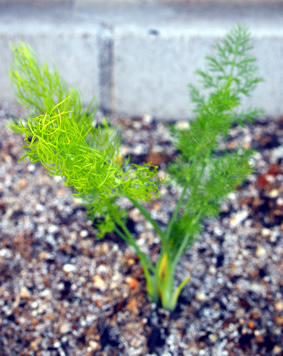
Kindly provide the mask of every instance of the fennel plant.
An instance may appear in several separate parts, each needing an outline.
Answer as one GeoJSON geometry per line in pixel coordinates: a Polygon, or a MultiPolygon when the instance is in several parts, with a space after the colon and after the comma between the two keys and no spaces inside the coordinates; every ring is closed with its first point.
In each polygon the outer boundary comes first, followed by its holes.
{"type": "Polygon", "coordinates": [[[14,58],[10,76],[18,101],[29,109],[29,118],[9,125],[14,132],[24,135],[23,147],[26,154],[20,159],[29,158],[32,163],[41,162],[51,176],[64,176],[66,186],[72,186],[76,195],[84,201],[88,211],[94,217],[103,217],[98,226],[98,238],[102,238],[108,233],[113,231],[135,249],[144,271],[148,295],[151,301],[169,310],[175,309],[180,293],[189,280],[188,276],[176,287],[174,281],[176,267],[181,258],[200,233],[203,219],[219,214],[222,201],[247,177],[252,170],[249,163],[253,152],[239,147],[232,153],[227,151],[220,154],[219,142],[227,136],[232,126],[250,121],[259,115],[260,111],[255,109],[241,111],[240,107],[242,96],[249,96],[261,79],[257,78],[255,60],[250,53],[252,48],[249,33],[245,27],[238,26],[216,45],[214,55],[207,57],[207,67],[205,71],[199,71],[201,90],[194,86],[189,86],[192,101],[195,105],[195,120],[191,121],[188,129],[170,128],[178,154],[175,161],[169,165],[167,183],[180,185],[182,190],[170,221],[166,229],[162,229],[142,203],[160,197],[159,188],[160,181],[157,176],[157,168],[151,164],[136,165],[121,157],[120,152],[121,139],[112,126],[104,120],[103,125],[94,128],[95,106],[92,102],[87,109],[83,109],[79,92],[73,88],[69,88],[56,69],[50,70],[46,64],[41,65],[34,51],[29,47],[22,43],[13,47],[14,58]],[[126,226],[127,212],[118,206],[117,199],[122,196],[126,197],[152,225],[160,239],[160,253],[156,264],[139,248],[135,238],[126,226]]]}

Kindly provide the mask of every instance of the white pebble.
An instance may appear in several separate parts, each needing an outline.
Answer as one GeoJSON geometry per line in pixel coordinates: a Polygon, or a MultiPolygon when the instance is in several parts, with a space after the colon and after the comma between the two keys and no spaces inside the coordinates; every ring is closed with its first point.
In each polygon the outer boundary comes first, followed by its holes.
{"type": "Polygon", "coordinates": [[[51,224],[48,228],[48,232],[51,234],[54,234],[55,233],[59,230],[58,226],[52,224],[52,226],[51,224]]]}
{"type": "Polygon", "coordinates": [[[44,290],[39,294],[43,297],[47,297],[51,296],[51,291],[48,289],[46,289],[44,290]]]}
{"type": "Polygon", "coordinates": [[[68,273],[76,271],[76,269],[77,269],[75,265],[71,264],[65,264],[63,267],[63,271],[68,273]]]}
{"type": "Polygon", "coordinates": [[[201,301],[205,301],[207,299],[206,295],[202,292],[198,292],[196,295],[196,300],[201,301]]]}
{"type": "Polygon", "coordinates": [[[234,214],[234,215],[230,220],[232,228],[233,227],[235,227],[247,218],[248,214],[248,211],[244,210],[245,211],[239,211],[238,213],[234,214]]]}
{"type": "Polygon", "coordinates": [[[258,246],[256,250],[256,255],[257,257],[261,257],[265,256],[266,252],[265,248],[262,246],[258,246]]]}
{"type": "Polygon", "coordinates": [[[12,253],[10,249],[4,248],[0,250],[0,257],[12,258],[10,257],[12,257],[12,253]]]}
{"type": "Polygon", "coordinates": [[[175,127],[181,130],[184,130],[189,128],[189,122],[186,120],[180,120],[182,121],[178,121],[175,126],[177,126],[175,127]]]}
{"type": "Polygon", "coordinates": [[[34,172],[35,170],[35,166],[33,164],[29,164],[27,168],[29,172],[34,172]]]}
{"type": "Polygon", "coordinates": [[[280,193],[278,189],[272,189],[270,193],[269,194],[270,199],[271,198],[275,198],[279,196],[279,192],[280,193]]]}
{"type": "Polygon", "coordinates": [[[94,351],[98,350],[99,346],[99,344],[95,341],[91,340],[89,343],[89,351],[94,351]]]}
{"type": "Polygon", "coordinates": [[[60,176],[54,176],[53,179],[56,183],[58,183],[62,181],[64,179],[60,176]]]}
{"type": "Polygon", "coordinates": [[[269,237],[271,235],[272,231],[270,229],[264,228],[263,228],[261,232],[262,236],[265,237],[269,237]]]}
{"type": "Polygon", "coordinates": [[[102,291],[105,291],[107,287],[107,286],[103,278],[99,275],[95,275],[92,280],[93,280],[93,283],[95,287],[96,288],[102,291]]]}
{"type": "Polygon", "coordinates": [[[22,287],[20,293],[21,298],[26,299],[30,297],[30,293],[28,289],[26,287],[22,287]]]}
{"type": "Polygon", "coordinates": [[[70,327],[69,323],[65,323],[61,325],[60,328],[60,333],[63,334],[64,334],[70,331],[70,327]]]}
{"type": "Polygon", "coordinates": [[[88,231],[86,230],[82,230],[80,233],[80,237],[84,238],[88,236],[88,231]]]}

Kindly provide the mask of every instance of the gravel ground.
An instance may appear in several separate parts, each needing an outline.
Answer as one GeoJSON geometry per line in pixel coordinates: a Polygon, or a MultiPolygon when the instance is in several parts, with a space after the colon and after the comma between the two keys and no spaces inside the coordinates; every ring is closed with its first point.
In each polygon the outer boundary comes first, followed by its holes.
{"type": "MultiPolygon", "coordinates": [[[[233,130],[226,145],[232,150],[237,141],[258,151],[254,159],[256,171],[237,192],[230,195],[228,202],[223,205],[219,220],[207,220],[202,234],[191,250],[182,258],[176,277],[179,282],[189,273],[191,280],[182,293],[177,309],[172,314],[147,302],[142,270],[134,251],[113,234],[100,241],[96,241],[96,232],[83,207],[71,195],[71,189],[65,187],[61,179],[48,177],[43,167],[26,162],[16,163],[22,152],[20,138],[6,129],[4,119],[12,115],[2,108],[0,115],[1,142],[0,161],[0,355],[170,355],[236,355],[282,355],[281,335],[283,303],[280,292],[280,272],[282,265],[282,243],[279,238],[282,233],[283,179],[282,159],[283,155],[283,118],[260,120],[251,127],[233,130]]],[[[125,143],[122,147],[122,154],[131,154],[133,162],[150,161],[160,166],[162,172],[175,153],[165,124],[146,117],[129,119],[114,119],[122,128],[125,143]]],[[[129,206],[128,226],[136,235],[141,248],[155,258],[159,250],[158,240],[151,228],[133,207],[129,206]]],[[[164,197],[148,205],[154,217],[165,226],[176,202],[177,189],[164,186],[161,190],[164,197]]]]}

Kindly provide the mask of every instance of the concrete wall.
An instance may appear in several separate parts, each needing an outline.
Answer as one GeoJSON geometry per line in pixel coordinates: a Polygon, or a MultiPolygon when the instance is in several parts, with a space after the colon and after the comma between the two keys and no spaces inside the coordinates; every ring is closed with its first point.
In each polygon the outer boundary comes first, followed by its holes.
{"type": "Polygon", "coordinates": [[[265,83],[261,83],[247,105],[262,106],[268,115],[283,115],[283,7],[279,4],[255,6],[251,5],[191,4],[136,6],[127,7],[119,6],[107,7],[101,5],[83,6],[79,8],[74,5],[70,6],[63,0],[49,0],[49,5],[41,4],[37,1],[37,5],[5,4],[0,0],[0,107],[4,103],[11,106],[15,101],[10,85],[8,73],[12,58],[8,43],[15,43],[22,40],[31,45],[38,53],[41,60],[46,60],[49,64],[56,62],[59,71],[68,83],[80,89],[86,102],[95,95],[99,104],[102,109],[126,115],[137,115],[150,114],[162,119],[182,119],[192,116],[192,106],[189,99],[187,84],[196,82],[195,70],[204,66],[204,56],[210,53],[214,44],[220,39],[238,22],[248,25],[253,36],[254,53],[257,58],[261,76],[265,77],[265,83]],[[58,4],[50,7],[51,1],[58,4]]]}
{"type": "Polygon", "coordinates": [[[94,5],[101,4],[105,5],[109,4],[113,5],[125,3],[126,4],[140,5],[145,4],[174,4],[178,3],[189,4],[193,3],[197,4],[201,3],[212,4],[218,3],[223,4],[239,4],[243,5],[250,4],[260,4],[264,3],[267,4],[276,3],[278,4],[283,3],[283,0],[0,0],[0,5],[1,3],[34,4],[42,3],[51,4],[72,4],[83,5],[81,4],[94,5]]]}
{"type": "Polygon", "coordinates": [[[10,26],[8,34],[3,34],[0,27],[0,46],[1,50],[0,71],[0,103],[6,101],[9,103],[14,103],[14,97],[12,92],[8,74],[12,60],[12,55],[10,49],[10,45],[17,43],[21,40],[35,49],[41,61],[46,61],[48,65],[52,66],[56,64],[62,77],[67,79],[68,84],[79,88],[86,102],[90,101],[94,93],[99,102],[99,78],[97,29],[93,27],[86,33],[79,27],[73,26],[70,28],[66,27],[62,28],[51,25],[42,26],[34,24],[30,26],[26,25],[24,31],[18,26],[10,26]]]}
{"type": "MultiPolygon", "coordinates": [[[[128,3],[141,5],[142,4],[172,4],[176,3],[191,4],[191,3],[198,4],[202,3],[211,4],[219,3],[222,4],[240,4],[244,5],[249,4],[260,4],[264,3],[266,4],[275,3],[280,4],[278,3],[283,3],[283,0],[73,0],[78,4],[104,4],[109,3],[113,4],[122,3],[128,3]]],[[[55,1],[72,1],[70,0],[52,0],[55,1]]],[[[32,1],[30,0],[21,0],[24,1],[32,1]]],[[[39,0],[42,1],[49,1],[47,0],[39,0]]]]}
{"type": "MultiPolygon", "coordinates": [[[[225,35],[215,30],[211,33],[190,32],[190,30],[160,29],[159,35],[151,35],[145,32],[141,34],[127,28],[115,31],[114,36],[114,65],[111,110],[118,111],[122,108],[127,113],[140,115],[149,112],[153,115],[165,118],[175,117],[183,118],[192,113],[193,107],[189,99],[187,84],[197,82],[198,78],[194,72],[199,68],[205,68],[205,56],[210,52],[217,41],[225,35]]],[[[275,38],[265,38],[259,37],[253,39],[254,53],[257,58],[261,76],[267,81],[259,85],[254,94],[246,103],[247,106],[263,106],[267,113],[275,115],[283,110],[282,102],[283,94],[282,86],[283,74],[283,64],[282,60],[283,46],[282,41],[275,38]],[[275,72],[274,68],[280,67],[280,71],[275,72]],[[273,48],[270,52],[270,44],[273,48]]]]}

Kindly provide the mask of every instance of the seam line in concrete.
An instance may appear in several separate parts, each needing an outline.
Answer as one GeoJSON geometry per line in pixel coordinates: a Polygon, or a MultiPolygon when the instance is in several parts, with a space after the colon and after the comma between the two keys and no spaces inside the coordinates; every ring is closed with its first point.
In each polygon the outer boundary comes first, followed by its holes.
{"type": "Polygon", "coordinates": [[[113,52],[113,31],[112,27],[105,25],[100,25],[98,33],[98,43],[99,49],[98,53],[99,59],[99,69],[100,67],[99,76],[100,106],[107,110],[111,110],[111,102],[112,82],[113,52]]]}

